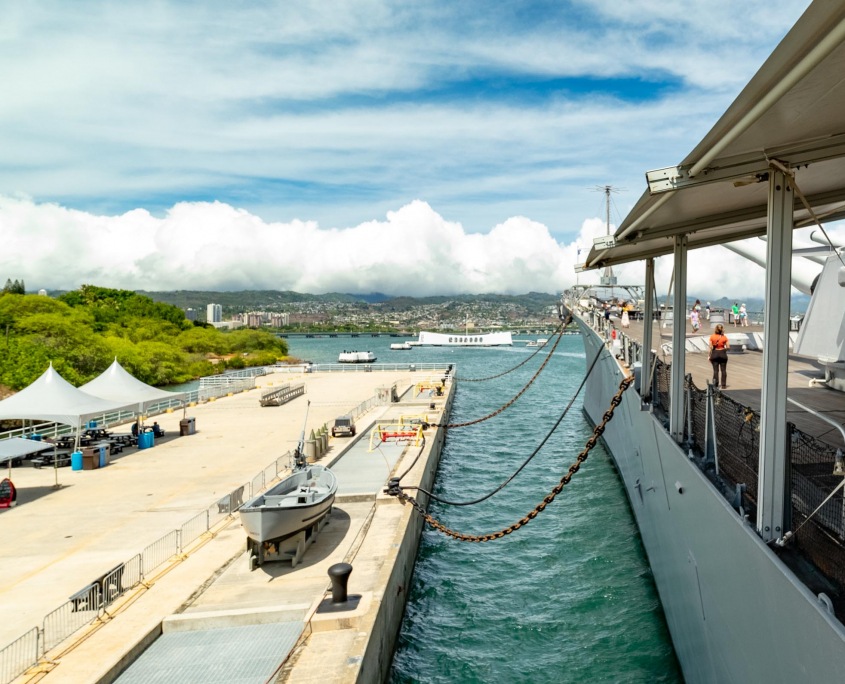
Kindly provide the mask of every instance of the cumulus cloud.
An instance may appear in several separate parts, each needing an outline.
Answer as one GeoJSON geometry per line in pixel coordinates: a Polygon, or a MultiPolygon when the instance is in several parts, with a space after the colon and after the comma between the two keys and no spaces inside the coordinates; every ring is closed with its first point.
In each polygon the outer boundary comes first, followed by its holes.
{"type": "Polygon", "coordinates": [[[140,209],[117,216],[96,215],[19,197],[1,197],[0,202],[0,235],[6,247],[0,255],[0,277],[23,278],[29,289],[73,289],[84,283],[132,289],[273,289],[320,293],[329,291],[423,295],[496,292],[558,291],[572,278],[574,259],[572,248],[558,244],[545,226],[524,217],[512,217],[484,234],[466,232],[460,224],[446,220],[423,201],[415,201],[387,214],[386,218],[343,229],[323,229],[313,221],[267,222],[248,212],[220,202],[178,203],[159,219],[140,209]]]}
{"type": "MultiPolygon", "coordinates": [[[[221,202],[184,202],[174,205],[160,218],[140,209],[113,216],[97,215],[23,197],[0,197],[0,278],[23,279],[29,289],[74,289],[83,284],[142,290],[198,289],[203,290],[273,289],[314,293],[339,292],[421,296],[466,293],[495,293],[558,292],[575,283],[598,283],[599,272],[574,273],[575,264],[584,262],[594,238],[606,233],[605,219],[595,217],[584,220],[575,240],[563,243],[554,238],[547,226],[525,217],[512,217],[483,233],[468,232],[460,223],[446,219],[423,200],[411,202],[379,219],[344,228],[324,228],[312,221],[269,222],[249,212],[221,202]]],[[[688,291],[703,298],[764,296],[764,270],[720,246],[690,252],[688,291]]],[[[620,283],[640,284],[645,280],[643,264],[625,264],[614,269],[620,283]]],[[[656,261],[657,293],[666,295],[672,275],[671,256],[656,261]]],[[[820,268],[800,259],[794,269],[810,280],[820,268]]],[[[809,245],[810,228],[796,232],[796,245],[809,245]]],[[[758,238],[744,243],[764,256],[765,250],[762,242],[758,238]]],[[[836,240],[845,241],[845,229],[832,227],[828,233],[836,240]]]]}

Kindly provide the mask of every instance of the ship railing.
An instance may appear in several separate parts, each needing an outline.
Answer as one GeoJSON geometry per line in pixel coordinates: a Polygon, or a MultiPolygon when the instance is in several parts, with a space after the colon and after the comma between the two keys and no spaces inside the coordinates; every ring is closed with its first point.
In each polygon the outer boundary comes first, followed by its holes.
{"type": "MultiPolygon", "coordinates": [[[[789,502],[786,529],[794,532],[790,543],[823,575],[842,590],[845,586],[845,497],[833,494],[844,477],[837,472],[837,462],[842,460],[842,449],[800,430],[793,423],[788,423],[789,455],[789,473],[787,498],[789,502]]],[[[693,460],[719,487],[725,497],[752,525],[756,525],[760,435],[760,413],[722,393],[696,387],[691,378],[687,376],[685,396],[686,403],[685,448],[694,456],[693,460]],[[707,412],[712,412],[715,444],[707,446],[707,412]]],[[[656,358],[655,385],[653,408],[655,416],[668,429],[669,390],[671,366],[656,358]]]]}
{"type": "MultiPolygon", "coordinates": [[[[178,528],[167,532],[144,548],[142,552],[104,573],[75,593],[64,603],[43,617],[40,625],[33,627],[0,650],[0,684],[7,684],[47,657],[50,651],[84,628],[102,621],[107,608],[122,595],[140,586],[168,563],[180,562],[196,541],[211,531],[224,520],[230,519],[244,503],[275,483],[283,473],[287,472],[293,462],[293,453],[289,451],[277,457],[248,482],[240,485],[189,519],[178,528]]],[[[356,416],[385,403],[383,397],[373,396],[346,413],[356,416]]]]}

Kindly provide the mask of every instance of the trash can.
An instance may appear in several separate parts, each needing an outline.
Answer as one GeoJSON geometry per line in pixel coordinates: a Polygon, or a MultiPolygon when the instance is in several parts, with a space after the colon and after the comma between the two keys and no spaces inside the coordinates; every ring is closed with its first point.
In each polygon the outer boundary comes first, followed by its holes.
{"type": "Polygon", "coordinates": [[[92,448],[85,448],[82,453],[82,466],[83,470],[91,470],[98,469],[100,461],[99,458],[99,451],[92,448]]]}
{"type": "Polygon", "coordinates": [[[180,436],[184,436],[191,435],[195,433],[195,417],[183,418],[185,419],[180,420],[180,436]]]}
{"type": "Polygon", "coordinates": [[[154,437],[152,431],[146,431],[138,435],[138,450],[143,449],[152,448],[154,445],[154,437]]]}
{"type": "Polygon", "coordinates": [[[99,446],[99,467],[103,469],[106,465],[106,453],[107,447],[103,446],[99,446]]]}
{"type": "Polygon", "coordinates": [[[89,420],[87,424],[87,428],[90,429],[96,429],[98,424],[96,420],[89,420]]]}
{"type": "Polygon", "coordinates": [[[83,455],[81,451],[76,451],[71,453],[71,467],[73,471],[78,471],[83,469],[83,455]]]}

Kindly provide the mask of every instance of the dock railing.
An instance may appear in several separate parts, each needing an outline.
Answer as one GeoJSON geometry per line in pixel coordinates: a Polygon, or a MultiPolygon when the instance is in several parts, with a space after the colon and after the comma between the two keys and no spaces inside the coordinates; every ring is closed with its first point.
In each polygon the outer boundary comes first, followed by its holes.
{"type": "MultiPolygon", "coordinates": [[[[7,684],[37,664],[49,651],[87,626],[102,620],[108,606],[121,596],[151,578],[166,563],[184,556],[193,544],[223,521],[231,518],[244,503],[266,489],[288,470],[293,462],[293,453],[288,451],[268,464],[248,482],[239,486],[190,518],[177,529],[168,531],[127,561],[111,569],[72,595],[67,601],[44,617],[40,626],[32,628],[0,650],[0,684],[7,684]]],[[[347,412],[356,417],[385,402],[384,397],[374,396],[347,412]]]]}

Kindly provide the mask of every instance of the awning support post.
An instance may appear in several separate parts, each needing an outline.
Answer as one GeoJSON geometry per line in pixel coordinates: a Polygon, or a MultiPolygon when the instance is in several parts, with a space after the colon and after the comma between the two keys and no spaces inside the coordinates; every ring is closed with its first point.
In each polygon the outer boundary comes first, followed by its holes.
{"type": "Polygon", "coordinates": [[[672,343],[672,358],[670,396],[670,435],[676,442],[681,443],[684,439],[685,416],[684,405],[685,360],[687,269],[687,235],[679,235],[674,237],[674,277],[672,343]]]}
{"type": "Polygon", "coordinates": [[[654,258],[646,258],[644,307],[643,314],[643,344],[641,358],[641,377],[640,392],[643,400],[650,400],[652,393],[651,375],[652,357],[653,314],[654,308],[654,258]]]}
{"type": "Polygon", "coordinates": [[[785,507],[787,502],[787,425],[786,420],[791,268],[794,196],[791,177],[778,168],[771,168],[769,180],[767,239],[766,300],[759,458],[757,530],[763,539],[769,541],[779,538],[784,534],[785,507]]]}

